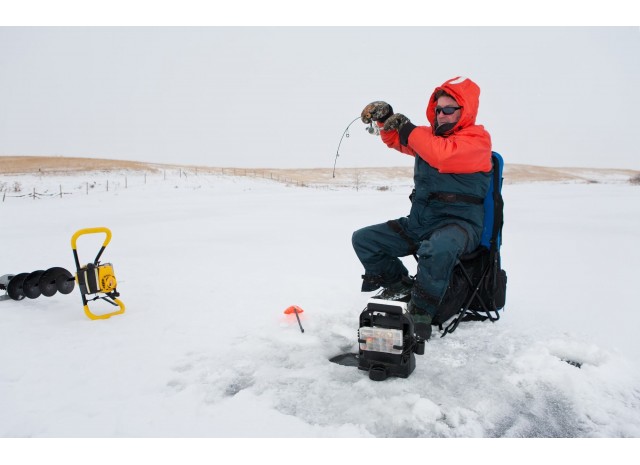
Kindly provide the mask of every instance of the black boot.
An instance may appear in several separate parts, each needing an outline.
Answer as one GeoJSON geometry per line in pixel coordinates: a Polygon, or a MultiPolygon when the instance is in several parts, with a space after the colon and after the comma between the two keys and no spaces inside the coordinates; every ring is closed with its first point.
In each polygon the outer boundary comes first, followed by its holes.
{"type": "Polygon", "coordinates": [[[361,292],[370,292],[378,290],[382,286],[383,282],[382,276],[378,275],[370,275],[364,274],[366,275],[362,275],[363,283],[362,282],[361,292]]]}
{"type": "Polygon", "coordinates": [[[430,339],[432,332],[432,316],[427,312],[425,310],[418,307],[410,300],[408,307],[408,311],[412,316],[414,323],[414,332],[418,342],[428,341],[430,339]]]}
{"type": "Polygon", "coordinates": [[[413,285],[413,279],[408,276],[403,276],[400,280],[390,285],[386,286],[384,290],[378,295],[376,297],[381,299],[388,300],[401,300],[409,295],[410,295],[413,285]]]}

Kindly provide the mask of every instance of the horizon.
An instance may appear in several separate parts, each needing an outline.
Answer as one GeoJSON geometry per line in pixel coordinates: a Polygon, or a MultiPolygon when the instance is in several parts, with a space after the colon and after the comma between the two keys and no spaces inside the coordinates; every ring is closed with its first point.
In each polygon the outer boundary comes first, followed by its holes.
{"type": "MultiPolygon", "coordinates": [[[[53,179],[57,176],[84,175],[92,177],[101,173],[109,173],[112,182],[127,182],[127,178],[135,183],[136,176],[140,177],[144,173],[145,183],[148,174],[152,176],[160,174],[163,178],[195,176],[207,177],[212,176],[261,178],[290,185],[323,188],[330,188],[351,186],[357,188],[372,188],[386,191],[390,184],[401,184],[408,188],[413,184],[413,166],[312,168],[225,167],[181,164],[167,164],[121,160],[86,158],[22,156],[13,157],[0,156],[0,180],[10,178],[21,182],[21,188],[30,191],[44,178],[53,179]]],[[[614,184],[629,183],[635,185],[640,184],[640,170],[607,168],[571,167],[548,167],[536,165],[505,163],[503,176],[505,184],[540,183],[567,183],[614,184]]],[[[13,189],[8,182],[0,182],[0,189],[5,195],[13,189]]],[[[63,189],[60,183],[59,190],[63,189]]]]}
{"type": "MultiPolygon", "coordinates": [[[[41,159],[85,161],[87,165],[104,162],[117,164],[118,163],[146,165],[155,165],[171,167],[185,167],[219,169],[273,170],[325,170],[332,171],[333,167],[326,166],[304,167],[300,166],[282,167],[258,166],[227,166],[200,164],[184,163],[175,163],[135,160],[131,159],[105,158],[82,156],[48,155],[24,155],[0,154],[0,162],[4,159],[10,158],[41,159]]],[[[524,167],[541,168],[555,170],[569,169],[603,171],[621,171],[636,172],[640,173],[640,169],[621,167],[619,168],[606,166],[600,167],[578,166],[556,166],[522,163],[516,163],[505,160],[505,165],[524,167]]],[[[413,163],[401,165],[403,164],[381,166],[335,166],[336,171],[344,170],[365,169],[402,169],[413,170],[413,163]]],[[[0,174],[8,174],[3,171],[2,163],[0,163],[0,174]]]]}

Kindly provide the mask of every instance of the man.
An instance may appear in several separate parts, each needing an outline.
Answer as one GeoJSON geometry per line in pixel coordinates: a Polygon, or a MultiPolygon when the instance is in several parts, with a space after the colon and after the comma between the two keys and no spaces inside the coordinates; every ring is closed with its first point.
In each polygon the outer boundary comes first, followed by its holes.
{"type": "Polygon", "coordinates": [[[431,126],[414,126],[406,116],[395,112],[387,102],[377,101],[366,106],[362,112],[362,121],[367,124],[374,120],[381,129],[381,139],[389,147],[415,157],[414,176],[415,189],[412,195],[412,206],[408,216],[360,229],[353,233],[352,241],[355,252],[365,268],[362,287],[362,292],[370,292],[383,287],[382,298],[392,298],[411,293],[408,309],[413,316],[416,335],[419,340],[428,340],[431,335],[431,322],[446,291],[454,267],[459,257],[476,249],[479,244],[484,216],[483,201],[489,188],[492,165],[491,160],[491,137],[484,127],[476,124],[480,91],[479,87],[468,78],[458,77],[445,82],[434,90],[427,105],[426,116],[431,126]],[[412,255],[418,256],[417,272],[414,282],[399,257],[412,255]]]}

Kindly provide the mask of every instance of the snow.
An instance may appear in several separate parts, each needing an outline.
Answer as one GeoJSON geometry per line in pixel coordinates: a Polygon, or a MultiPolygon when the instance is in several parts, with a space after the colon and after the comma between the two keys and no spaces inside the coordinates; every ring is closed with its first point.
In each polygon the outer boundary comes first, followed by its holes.
{"type": "MultiPolygon", "coordinates": [[[[640,344],[636,338],[640,317],[637,307],[637,265],[640,261],[640,187],[623,182],[506,184],[503,265],[508,274],[507,305],[499,322],[467,322],[446,338],[433,337],[409,378],[373,382],[363,371],[330,363],[327,358],[345,351],[355,351],[358,316],[370,294],[359,293],[361,267],[349,243],[353,230],[408,213],[408,186],[392,185],[387,191],[365,186],[300,187],[257,178],[214,175],[188,176],[130,173],[86,173],[51,176],[4,176],[5,187],[20,183],[22,195],[33,191],[64,194],[32,199],[9,192],[1,205],[2,276],[61,266],[75,273],[70,238],[79,229],[100,226],[109,227],[114,235],[101,260],[113,264],[126,313],[94,322],[84,315],[78,288],[68,295],[0,302],[0,437],[7,438],[548,438],[640,438],[640,344]],[[283,314],[290,305],[300,305],[303,334],[294,316],[283,314]],[[581,369],[561,360],[580,362],[581,369]]],[[[81,235],[77,247],[82,263],[92,262],[105,235],[81,235]]],[[[95,314],[107,308],[92,302],[95,314]]],[[[288,443],[276,442],[276,450],[287,449],[288,443]]],[[[583,454],[593,450],[581,443],[583,454]]]]}

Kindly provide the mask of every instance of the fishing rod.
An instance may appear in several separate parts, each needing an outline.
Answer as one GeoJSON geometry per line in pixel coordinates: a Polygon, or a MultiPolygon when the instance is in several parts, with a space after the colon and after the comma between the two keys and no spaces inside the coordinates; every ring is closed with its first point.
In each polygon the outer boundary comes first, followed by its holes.
{"type": "MultiPolygon", "coordinates": [[[[350,136],[349,131],[350,126],[362,117],[358,116],[352,121],[349,124],[344,131],[338,145],[334,162],[333,173],[333,178],[335,178],[335,173],[337,161],[339,154],[340,147],[344,138],[350,136]]],[[[380,133],[378,127],[374,127],[372,122],[369,122],[369,125],[365,129],[369,134],[374,135],[379,135],[380,133]]]]}

